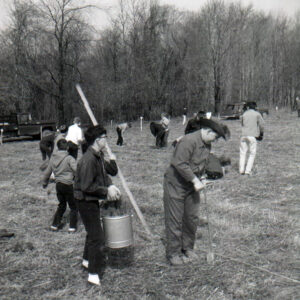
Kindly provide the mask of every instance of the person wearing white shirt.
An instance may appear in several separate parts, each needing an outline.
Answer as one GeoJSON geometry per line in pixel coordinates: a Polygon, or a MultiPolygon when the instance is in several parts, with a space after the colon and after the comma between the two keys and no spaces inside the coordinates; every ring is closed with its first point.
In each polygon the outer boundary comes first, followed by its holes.
{"type": "Polygon", "coordinates": [[[68,147],[70,155],[71,155],[76,159],[77,159],[79,146],[83,141],[84,140],[83,137],[82,129],[80,128],[81,122],[80,118],[75,116],[73,124],[68,128],[68,132],[66,138],[66,139],[68,143],[68,147]]]}

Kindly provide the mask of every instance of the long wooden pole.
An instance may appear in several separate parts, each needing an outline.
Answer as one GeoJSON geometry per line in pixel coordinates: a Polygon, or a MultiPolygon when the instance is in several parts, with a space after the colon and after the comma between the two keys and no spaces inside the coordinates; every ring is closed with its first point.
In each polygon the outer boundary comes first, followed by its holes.
{"type": "MultiPolygon", "coordinates": [[[[124,189],[126,192],[132,205],[136,212],[138,216],[146,231],[152,239],[153,236],[141,212],[129,188],[119,166],[118,167],[118,175],[120,179],[124,189]]],[[[89,105],[88,101],[85,96],[79,84],[76,84],[76,88],[83,102],[84,106],[90,117],[92,121],[93,125],[98,125],[98,123],[89,105]]],[[[112,152],[109,146],[107,144],[107,148],[108,154],[111,154],[112,152]]]]}

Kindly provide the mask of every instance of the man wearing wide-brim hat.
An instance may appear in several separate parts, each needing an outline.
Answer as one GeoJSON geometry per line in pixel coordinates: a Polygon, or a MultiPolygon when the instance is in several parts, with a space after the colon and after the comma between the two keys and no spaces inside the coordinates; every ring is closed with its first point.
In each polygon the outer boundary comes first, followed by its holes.
{"type": "Polygon", "coordinates": [[[206,162],[210,153],[211,143],[221,137],[226,139],[228,128],[224,129],[224,126],[212,120],[202,118],[199,130],[184,136],[177,144],[171,159],[170,165],[164,175],[164,194],[163,198],[164,204],[166,235],[166,256],[169,262],[173,265],[179,265],[197,258],[197,254],[193,251],[199,217],[200,198],[198,193],[205,188],[205,181],[200,179],[204,173],[206,162]]]}

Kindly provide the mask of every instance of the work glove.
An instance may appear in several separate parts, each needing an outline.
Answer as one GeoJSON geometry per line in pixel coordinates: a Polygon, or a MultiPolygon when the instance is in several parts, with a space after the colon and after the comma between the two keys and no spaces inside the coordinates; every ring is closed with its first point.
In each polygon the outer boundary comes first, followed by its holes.
{"type": "Polygon", "coordinates": [[[192,182],[194,186],[195,191],[197,192],[203,190],[205,187],[205,183],[204,183],[196,177],[192,180],[192,182]]]}
{"type": "Polygon", "coordinates": [[[42,185],[43,189],[46,189],[48,185],[49,184],[44,184],[42,185]]]}
{"type": "Polygon", "coordinates": [[[108,188],[107,200],[110,201],[115,201],[119,199],[121,195],[121,193],[119,189],[114,185],[110,185],[108,188]]]}
{"type": "Polygon", "coordinates": [[[261,141],[263,140],[263,135],[264,135],[262,131],[258,137],[256,137],[256,140],[261,141]]]}

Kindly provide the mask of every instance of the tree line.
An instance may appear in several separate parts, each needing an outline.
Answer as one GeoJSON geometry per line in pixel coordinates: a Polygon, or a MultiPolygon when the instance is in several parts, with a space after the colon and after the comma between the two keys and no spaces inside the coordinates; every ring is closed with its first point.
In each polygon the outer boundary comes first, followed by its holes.
{"type": "Polygon", "coordinates": [[[252,6],[244,6],[240,3],[227,4],[221,0],[210,0],[197,12],[186,12],[167,5],[162,5],[157,1],[133,0],[120,0],[118,13],[112,18],[110,24],[105,30],[97,31],[89,24],[86,12],[97,8],[78,0],[14,0],[10,12],[10,25],[1,31],[0,42],[0,108],[2,113],[30,111],[36,118],[55,119],[61,124],[70,122],[73,117],[78,115],[88,120],[75,88],[75,83],[80,83],[97,118],[104,121],[113,120],[124,121],[135,120],[142,116],[146,120],[157,119],[162,111],[174,116],[181,115],[185,106],[190,113],[203,109],[219,113],[226,103],[246,101],[255,101],[261,106],[272,108],[276,106],[294,108],[295,97],[300,94],[300,22],[298,17],[275,16],[254,10],[252,6]]]}

